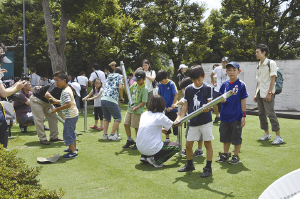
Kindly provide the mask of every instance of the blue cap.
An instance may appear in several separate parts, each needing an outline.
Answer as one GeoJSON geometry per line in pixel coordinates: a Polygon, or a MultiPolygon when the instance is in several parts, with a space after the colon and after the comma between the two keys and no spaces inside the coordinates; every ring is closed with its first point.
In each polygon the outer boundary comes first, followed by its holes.
{"type": "Polygon", "coordinates": [[[228,65],[227,63],[225,67],[228,68],[230,66],[234,67],[235,68],[240,69],[240,67],[238,63],[233,61],[229,62],[228,65]]]}

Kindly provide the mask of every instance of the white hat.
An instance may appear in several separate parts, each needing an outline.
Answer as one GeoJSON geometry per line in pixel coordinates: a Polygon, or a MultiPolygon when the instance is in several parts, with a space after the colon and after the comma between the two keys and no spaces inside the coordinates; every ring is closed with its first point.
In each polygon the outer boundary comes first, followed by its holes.
{"type": "Polygon", "coordinates": [[[77,96],[81,97],[80,93],[81,89],[81,88],[80,84],[76,82],[73,82],[68,84],[76,91],[77,96]]]}
{"type": "Polygon", "coordinates": [[[179,70],[183,68],[187,68],[189,67],[184,64],[182,64],[180,65],[178,70],[179,70]]]}

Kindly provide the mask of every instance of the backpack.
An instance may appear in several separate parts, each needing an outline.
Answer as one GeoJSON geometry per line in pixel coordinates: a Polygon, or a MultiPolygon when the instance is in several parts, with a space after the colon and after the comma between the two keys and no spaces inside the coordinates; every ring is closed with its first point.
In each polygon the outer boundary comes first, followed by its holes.
{"type": "MultiPolygon", "coordinates": [[[[283,87],[283,83],[284,79],[283,78],[283,74],[279,67],[277,67],[277,76],[275,80],[276,85],[275,86],[275,93],[273,94],[280,94],[282,91],[283,87]]],[[[271,60],[269,58],[267,64],[267,65],[269,68],[269,73],[270,71],[270,64],[271,60]]]]}
{"type": "MultiPolygon", "coordinates": [[[[158,83],[155,78],[154,81],[152,83],[153,88],[156,88],[158,85],[158,83]]],[[[151,77],[152,75],[153,69],[151,72],[151,77]]]]}
{"type": "Polygon", "coordinates": [[[0,101],[0,110],[2,111],[8,126],[12,126],[12,125],[16,124],[16,119],[15,112],[14,108],[12,104],[6,101],[0,101]]]}

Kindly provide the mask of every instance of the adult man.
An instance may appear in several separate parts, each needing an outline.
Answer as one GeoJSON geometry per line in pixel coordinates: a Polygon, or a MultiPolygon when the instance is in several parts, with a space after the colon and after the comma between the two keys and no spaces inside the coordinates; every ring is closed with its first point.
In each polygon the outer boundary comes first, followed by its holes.
{"type": "MultiPolygon", "coordinates": [[[[16,117],[20,128],[22,133],[27,133],[27,126],[35,124],[34,123],[34,121],[32,113],[30,107],[30,103],[29,99],[32,94],[31,89],[31,84],[28,80],[24,87],[20,91],[18,94],[18,98],[20,98],[16,101],[14,101],[14,108],[16,113],[16,117]]],[[[44,130],[49,130],[48,128],[44,126],[44,130]]]]}
{"type": "Polygon", "coordinates": [[[48,120],[50,133],[50,141],[54,142],[57,141],[63,141],[63,139],[59,138],[58,135],[58,121],[54,114],[49,113],[48,110],[54,105],[50,104],[50,103],[59,104],[59,101],[60,97],[62,90],[56,86],[56,83],[51,83],[51,84],[40,88],[36,90],[30,98],[30,104],[33,115],[37,133],[40,140],[41,144],[45,145],[49,145],[50,143],[47,139],[47,137],[44,131],[44,117],[45,115],[48,120]],[[52,98],[52,101],[48,99],[52,98]]]}
{"type": "Polygon", "coordinates": [[[102,84],[103,89],[104,88],[105,82],[105,74],[104,72],[100,70],[100,66],[96,63],[95,62],[92,66],[92,69],[93,71],[90,76],[89,81],[91,88],[93,84],[93,80],[96,78],[99,78],[102,84]]]}
{"type": "Polygon", "coordinates": [[[256,75],[256,79],[258,80],[254,98],[254,102],[257,102],[260,122],[261,129],[265,131],[265,135],[258,140],[264,141],[272,139],[270,133],[269,135],[267,116],[269,117],[270,122],[272,126],[272,131],[276,131],[276,136],[272,144],[275,145],[281,144],[284,142],[280,134],[280,130],[279,123],[276,116],[274,109],[275,99],[275,82],[277,74],[277,66],[274,60],[270,60],[270,64],[268,67],[268,61],[267,56],[269,49],[265,44],[259,44],[256,48],[256,58],[260,60],[256,75]]]}
{"type": "MultiPolygon", "coordinates": [[[[211,76],[211,81],[214,86],[213,99],[219,97],[219,90],[224,81],[230,80],[226,72],[226,66],[230,61],[231,60],[227,57],[223,57],[222,60],[222,66],[217,67],[212,71],[211,76]],[[215,80],[214,76],[217,75],[217,82],[215,82],[215,80]]],[[[219,112],[221,109],[221,103],[218,104],[213,107],[214,112],[216,115],[216,117],[213,123],[217,123],[220,121],[219,112]]]]}

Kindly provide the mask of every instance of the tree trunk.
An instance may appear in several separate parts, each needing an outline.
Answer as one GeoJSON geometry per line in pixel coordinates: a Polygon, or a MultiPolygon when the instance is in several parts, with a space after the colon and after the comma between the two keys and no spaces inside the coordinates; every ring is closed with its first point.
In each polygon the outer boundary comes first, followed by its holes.
{"type": "Polygon", "coordinates": [[[175,83],[176,82],[177,85],[177,78],[179,66],[181,63],[181,61],[178,61],[172,60],[174,65],[174,73],[172,79],[175,83]]]}
{"type": "MultiPolygon", "coordinates": [[[[64,55],[65,38],[62,40],[60,37],[59,41],[61,42],[59,45],[60,45],[60,53],[58,53],[55,40],[54,30],[50,14],[49,1],[50,0],[42,0],[42,5],[44,14],[44,18],[46,27],[47,38],[48,42],[48,53],[50,56],[52,67],[53,74],[54,72],[61,70],[65,70],[66,68],[66,63],[64,55]],[[62,41],[64,43],[61,47],[61,45],[62,41]]],[[[63,30],[66,32],[66,27],[62,28],[63,25],[66,25],[66,23],[61,23],[61,27],[60,32],[63,30]]],[[[66,33],[59,33],[61,38],[61,35],[66,35],[66,33]]]]}

